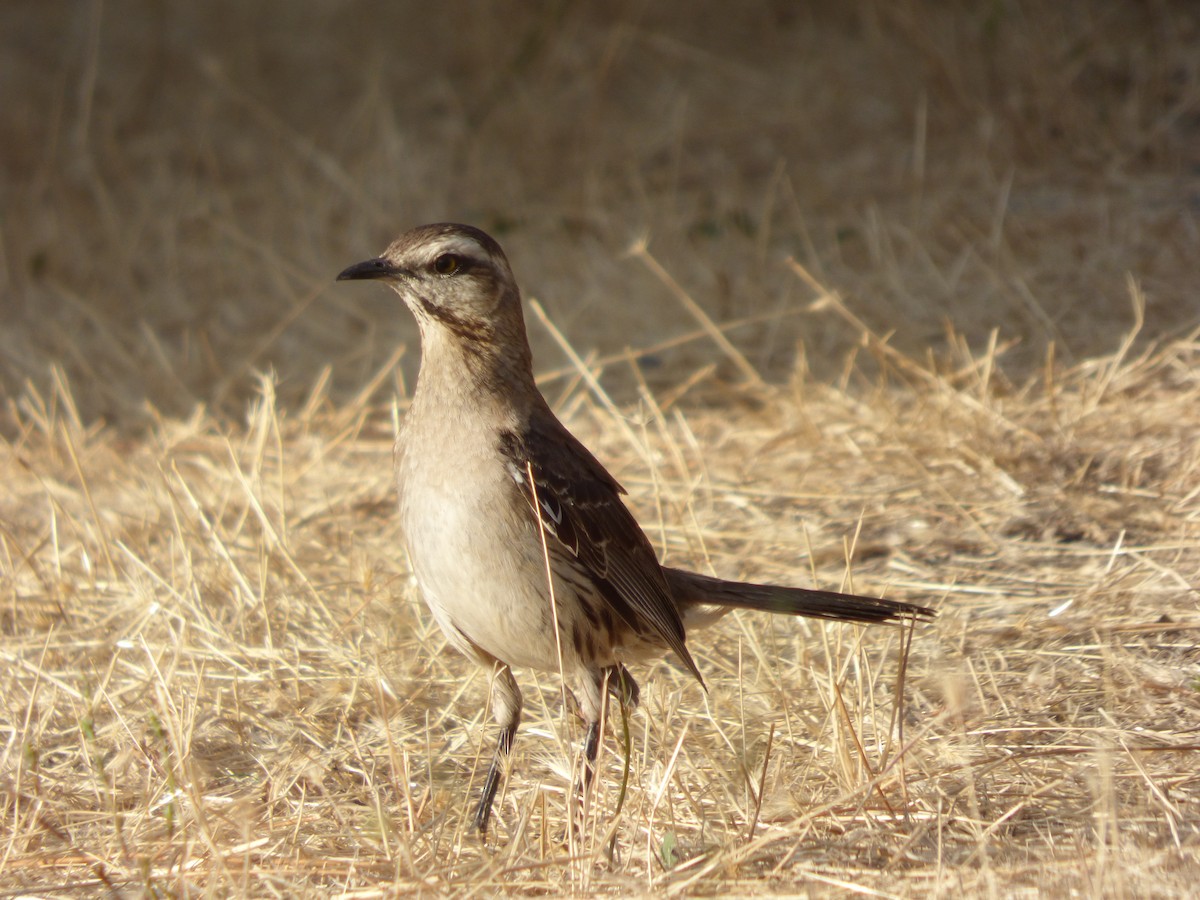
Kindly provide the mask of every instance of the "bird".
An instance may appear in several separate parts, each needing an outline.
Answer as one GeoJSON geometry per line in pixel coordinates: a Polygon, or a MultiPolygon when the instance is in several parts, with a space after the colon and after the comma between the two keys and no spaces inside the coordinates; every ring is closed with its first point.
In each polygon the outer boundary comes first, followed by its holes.
{"type": "Polygon", "coordinates": [[[398,430],[394,458],[401,531],[419,591],[450,645],[491,673],[491,706],[499,734],[472,825],[485,836],[521,718],[522,696],[513,669],[562,674],[586,723],[583,753],[585,789],[593,776],[607,695],[636,706],[639,690],[625,663],[651,660],[670,651],[703,688],[705,681],[686,643],[689,633],[735,608],[858,623],[904,623],[932,619],[935,610],[912,603],[819,590],[732,581],[662,565],[651,543],[622,499],[624,488],[556,416],[536,385],[518,284],[503,249],[490,235],[471,225],[438,222],[402,233],[381,255],[344,268],[336,280],[379,280],[396,292],[417,321],[422,355],[411,403],[398,430]]]}

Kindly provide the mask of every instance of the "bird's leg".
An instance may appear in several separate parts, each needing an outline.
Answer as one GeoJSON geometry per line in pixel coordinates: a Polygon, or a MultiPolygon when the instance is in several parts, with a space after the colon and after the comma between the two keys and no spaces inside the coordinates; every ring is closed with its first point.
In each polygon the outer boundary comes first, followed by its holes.
{"type": "Polygon", "coordinates": [[[631,709],[636,708],[640,698],[640,689],[633,677],[623,665],[618,664],[606,669],[606,686],[609,694],[620,701],[622,705],[631,709]]]}
{"type": "Polygon", "coordinates": [[[485,782],[481,798],[474,820],[475,828],[482,834],[486,833],[494,801],[515,735],[516,729],[512,727],[502,726],[497,745],[485,782]]]}
{"type": "Polygon", "coordinates": [[[617,664],[601,670],[594,670],[581,681],[577,698],[586,729],[583,746],[583,770],[578,797],[580,801],[572,825],[572,834],[583,835],[596,772],[596,763],[609,707],[608,700],[611,695],[620,704],[625,766],[614,818],[619,816],[624,800],[629,771],[630,744],[628,722],[628,710],[637,704],[639,693],[638,686],[624,666],[617,664]]]}
{"type": "Polygon", "coordinates": [[[603,722],[607,706],[607,685],[610,669],[591,669],[581,676],[576,696],[581,716],[586,724],[583,752],[582,776],[575,796],[579,804],[574,807],[569,838],[582,838],[585,833],[600,742],[603,731],[603,722]]]}
{"type": "Polygon", "coordinates": [[[595,773],[595,765],[603,729],[603,724],[608,707],[607,695],[616,698],[621,705],[623,716],[627,709],[637,706],[640,692],[637,684],[623,665],[618,664],[597,672],[594,688],[586,692],[590,697],[581,704],[587,726],[584,744],[584,757],[583,788],[585,793],[590,789],[595,773]]]}
{"type": "Polygon", "coordinates": [[[584,787],[585,791],[589,788],[594,777],[595,767],[595,761],[597,756],[601,733],[601,720],[588,722],[584,745],[585,760],[584,773],[584,787]]]}
{"type": "Polygon", "coordinates": [[[499,737],[474,820],[475,827],[481,835],[486,833],[495,797],[505,770],[521,717],[522,700],[519,688],[509,668],[502,665],[496,670],[492,685],[493,716],[500,727],[499,737]]]}
{"type": "Polygon", "coordinates": [[[602,732],[602,724],[608,707],[605,693],[619,701],[623,708],[632,708],[637,706],[640,692],[637,684],[624,666],[618,664],[602,670],[598,677],[604,690],[597,691],[600,695],[599,708],[594,716],[587,716],[587,729],[584,746],[585,759],[584,780],[585,791],[589,786],[594,775],[595,764],[602,732]]]}

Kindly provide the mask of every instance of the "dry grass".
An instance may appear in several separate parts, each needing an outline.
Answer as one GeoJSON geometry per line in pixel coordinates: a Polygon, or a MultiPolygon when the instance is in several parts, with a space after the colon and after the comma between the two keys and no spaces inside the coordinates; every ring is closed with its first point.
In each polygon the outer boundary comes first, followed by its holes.
{"type": "Polygon", "coordinates": [[[1186,4],[990,5],[979,10],[862,2],[835,16],[761,3],[731,23],[722,7],[630,7],[613,19],[554,2],[475,15],[291,3],[215,15],[152,3],[137,17],[100,4],[4,7],[3,185],[0,458],[0,894],[638,893],[767,895],[777,893],[1190,895],[1200,874],[1200,602],[1200,334],[1196,329],[1198,24],[1186,4]],[[579,732],[554,679],[525,683],[528,713],[488,845],[469,833],[470,811],[492,743],[484,677],[447,649],[410,587],[392,512],[390,440],[413,371],[412,332],[384,297],[332,289],[329,277],[407,223],[464,218],[498,231],[535,303],[528,318],[547,393],[570,425],[617,474],[666,559],[721,574],[838,586],[937,604],[941,618],[917,630],[901,676],[905,632],[733,616],[692,642],[709,694],[668,662],[641,671],[643,706],[608,731],[602,784],[580,834],[567,834],[579,732]]]}

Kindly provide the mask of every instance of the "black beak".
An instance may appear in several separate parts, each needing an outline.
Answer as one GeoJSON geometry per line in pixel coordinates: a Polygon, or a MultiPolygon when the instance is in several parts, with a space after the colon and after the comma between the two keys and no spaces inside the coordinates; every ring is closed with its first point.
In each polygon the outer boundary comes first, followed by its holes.
{"type": "Polygon", "coordinates": [[[396,268],[384,258],[374,258],[349,266],[338,275],[336,280],[362,280],[387,278],[398,273],[396,268]]]}

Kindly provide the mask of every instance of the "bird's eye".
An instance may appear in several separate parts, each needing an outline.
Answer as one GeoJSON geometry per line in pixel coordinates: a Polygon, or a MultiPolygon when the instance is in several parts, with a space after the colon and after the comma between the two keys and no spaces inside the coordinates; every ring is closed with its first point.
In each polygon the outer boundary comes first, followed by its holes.
{"type": "Polygon", "coordinates": [[[461,261],[459,257],[453,254],[448,253],[438,256],[433,263],[433,268],[436,273],[443,276],[448,276],[453,274],[461,268],[461,261]]]}

